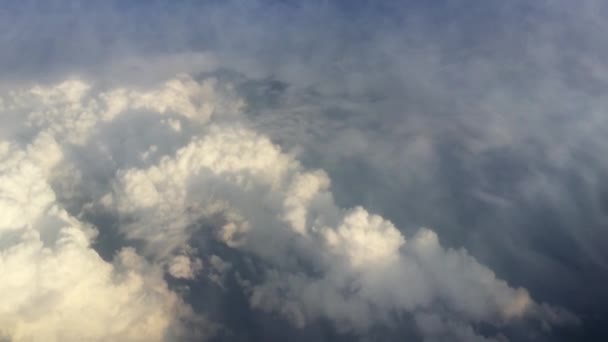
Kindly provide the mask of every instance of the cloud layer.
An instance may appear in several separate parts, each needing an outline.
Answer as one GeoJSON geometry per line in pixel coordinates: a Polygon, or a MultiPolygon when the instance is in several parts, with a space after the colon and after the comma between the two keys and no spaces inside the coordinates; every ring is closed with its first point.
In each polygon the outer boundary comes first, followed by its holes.
{"type": "Polygon", "coordinates": [[[0,162],[0,339],[17,340],[285,340],[404,340],[603,340],[608,297],[602,286],[608,279],[606,161],[606,83],[605,4],[592,0],[575,7],[567,1],[490,3],[468,6],[451,2],[309,2],[276,1],[90,2],[32,0],[0,4],[0,162]]]}
{"type": "Polygon", "coordinates": [[[319,319],[330,319],[338,330],[364,334],[374,326],[396,324],[393,315],[413,314],[421,336],[478,336],[473,325],[484,322],[500,327],[514,320],[535,319],[546,325],[578,320],[566,311],[536,304],[525,289],[511,287],[462,249],[447,249],[441,246],[436,233],[424,227],[408,240],[391,222],[360,207],[345,209],[336,206],[325,171],[308,169],[264,135],[251,130],[245,120],[238,120],[243,102],[231,91],[232,87],[209,78],[198,81],[185,74],[145,90],[122,88],[103,90],[81,80],[70,80],[56,84],[8,91],[2,99],[4,113],[24,113],[11,138],[2,144],[2,276],[2,332],[14,341],[44,338],[52,340],[158,340],[182,338],[188,334],[211,335],[216,328],[193,310],[167,282],[166,277],[194,281],[203,274],[221,286],[226,272],[235,272],[252,308],[282,315],[295,326],[303,327],[319,319]],[[235,258],[253,257],[259,260],[259,270],[253,279],[193,242],[195,235],[205,234],[234,251],[235,258]],[[106,229],[85,219],[103,213],[117,222],[116,236],[132,247],[117,248],[112,260],[104,260],[92,246],[98,231],[106,229]],[[194,323],[200,332],[183,330],[194,323]]]}

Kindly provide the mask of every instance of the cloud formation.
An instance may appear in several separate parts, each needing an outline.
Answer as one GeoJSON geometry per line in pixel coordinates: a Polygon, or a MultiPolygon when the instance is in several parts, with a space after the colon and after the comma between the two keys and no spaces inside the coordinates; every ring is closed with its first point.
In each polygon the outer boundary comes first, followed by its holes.
{"type": "Polygon", "coordinates": [[[191,314],[179,297],[168,288],[159,269],[149,264],[131,248],[122,249],[111,262],[104,261],[91,246],[96,234],[95,228],[69,214],[57,200],[49,181],[52,170],[63,158],[61,148],[48,132],[42,132],[24,150],[7,142],[2,145],[2,167],[0,173],[0,194],[3,217],[0,227],[0,237],[2,281],[0,285],[0,334],[14,341],[48,340],[53,341],[80,340],[129,340],[138,341],[161,340],[170,335],[179,333],[179,318],[188,318],[191,314]]]}
{"type": "MultiPolygon", "coordinates": [[[[160,340],[177,338],[185,325],[204,320],[168,284],[164,277],[194,281],[203,274],[221,286],[227,272],[235,272],[252,308],[282,314],[298,328],[320,319],[330,319],[338,329],[363,334],[374,326],[395,324],[394,314],[415,314],[419,333],[430,338],[443,334],[453,339],[476,335],[474,325],[482,321],[500,327],[514,320],[533,319],[548,325],[562,321],[577,321],[574,315],[546,306],[543,312],[525,289],[511,287],[465,251],[441,247],[436,233],[423,227],[409,240],[389,221],[362,208],[342,209],[335,203],[326,172],[306,169],[292,154],[286,153],[266,136],[247,127],[247,121],[225,118],[238,118],[242,101],[214,79],[197,80],[183,75],[147,90],[116,89],[102,90],[81,80],[69,80],[58,84],[13,91],[3,96],[3,111],[25,113],[21,129],[32,136],[31,141],[16,138],[2,144],[2,273],[2,332],[15,341],[47,337],[57,340],[160,340]],[[134,247],[119,248],[111,260],[103,260],[92,246],[100,226],[82,220],[97,212],[110,214],[118,223],[117,234],[134,247]],[[200,230],[209,230],[209,236],[241,256],[261,260],[261,272],[251,279],[193,242],[200,230]],[[139,123],[138,141],[115,148],[116,140],[125,138],[120,128],[139,123]],[[85,153],[110,166],[101,179],[85,160],[85,153]],[[95,177],[96,187],[84,184],[95,177]],[[77,217],[65,210],[77,208],[77,217]]],[[[200,334],[211,334],[215,327],[210,323],[200,334]]]]}
{"type": "Polygon", "coordinates": [[[606,187],[604,91],[606,84],[602,30],[605,5],[593,0],[575,8],[567,2],[460,5],[353,1],[353,5],[312,1],[297,5],[289,1],[151,3],[26,1],[0,5],[0,69],[5,77],[0,82],[0,229],[1,273],[11,275],[0,283],[5,304],[0,312],[0,339],[31,340],[43,335],[57,340],[92,339],[196,340],[219,332],[217,339],[246,339],[229,317],[252,311],[260,326],[284,326],[295,337],[330,326],[341,338],[388,339],[408,336],[415,340],[600,340],[608,299],[601,285],[607,280],[606,187]],[[568,335],[570,324],[582,321],[581,335],[568,335]],[[98,320],[95,326],[81,314],[86,306],[98,320]],[[214,309],[239,302],[233,313],[214,309]]]}

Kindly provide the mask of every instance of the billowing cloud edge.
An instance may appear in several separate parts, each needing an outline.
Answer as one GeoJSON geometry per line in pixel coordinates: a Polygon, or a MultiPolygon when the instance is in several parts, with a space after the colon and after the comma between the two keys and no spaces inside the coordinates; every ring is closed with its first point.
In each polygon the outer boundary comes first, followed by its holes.
{"type": "Polygon", "coordinates": [[[0,330],[16,342],[46,336],[51,339],[134,340],[159,340],[177,338],[186,322],[198,322],[202,336],[214,330],[166,285],[165,274],[182,279],[196,279],[208,263],[219,265],[217,257],[195,254],[189,240],[201,221],[212,221],[215,239],[241,254],[254,256],[263,262],[262,281],[241,278],[242,290],[247,293],[252,307],[282,314],[296,326],[303,326],[318,318],[329,318],[341,329],[362,332],[375,324],[390,324],[390,312],[414,313],[421,334],[431,336],[439,331],[454,331],[453,336],[470,333],[472,323],[487,322],[500,326],[519,319],[532,318],[549,325],[578,320],[565,310],[534,302],[524,288],[513,288],[463,250],[444,249],[434,231],[423,228],[409,240],[389,221],[362,208],[342,209],[333,201],[329,177],[321,170],[306,170],[293,156],[284,152],[267,137],[252,130],[238,116],[244,105],[231,89],[213,78],[197,81],[183,74],[152,89],[98,89],[83,80],[70,80],[54,85],[12,91],[1,96],[5,121],[17,132],[0,145],[2,164],[0,190],[4,215],[0,226],[3,275],[0,330]],[[92,247],[98,228],[66,211],[66,206],[80,208],[80,213],[105,211],[120,221],[119,232],[130,241],[144,241],[141,249],[129,247],[119,250],[111,261],[104,261],[92,247]],[[103,175],[93,174],[85,154],[92,155],[108,168],[103,175]],[[116,139],[136,138],[130,146],[116,139]],[[135,124],[136,130],[121,130],[135,124]]]}

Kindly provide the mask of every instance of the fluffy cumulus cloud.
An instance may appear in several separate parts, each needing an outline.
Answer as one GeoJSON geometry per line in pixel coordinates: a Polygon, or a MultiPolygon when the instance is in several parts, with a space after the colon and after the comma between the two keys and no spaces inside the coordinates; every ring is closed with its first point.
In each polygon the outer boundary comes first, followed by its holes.
{"type": "Polygon", "coordinates": [[[179,329],[178,317],[188,318],[189,312],[177,295],[169,290],[158,269],[148,263],[131,248],[122,249],[111,262],[106,262],[91,248],[96,232],[95,228],[69,214],[57,200],[49,181],[52,168],[62,160],[61,148],[50,134],[42,132],[31,144],[23,148],[3,142],[0,190],[3,219],[0,228],[1,253],[0,266],[2,270],[0,320],[0,333],[14,341],[46,340],[53,341],[76,340],[135,340],[139,341],[160,340],[179,329]]]}
{"type": "Polygon", "coordinates": [[[239,276],[239,290],[248,297],[250,307],[283,316],[297,328],[328,318],[338,330],[365,334],[371,327],[397,324],[394,315],[413,314],[419,333],[431,339],[443,336],[454,339],[483,338],[474,328],[481,321],[500,327],[512,321],[530,319],[549,324],[577,319],[545,304],[543,311],[524,288],[511,287],[462,249],[443,248],[435,231],[424,228],[408,239],[388,220],[361,207],[343,209],[335,203],[325,171],[307,169],[292,155],[238,118],[243,102],[228,90],[232,88],[213,79],[196,79],[183,75],[148,89],[104,89],[81,80],[69,80],[57,84],[12,90],[3,95],[2,112],[24,115],[13,136],[2,143],[0,188],[3,217],[1,228],[2,268],[0,329],[11,340],[160,340],[185,338],[194,322],[198,335],[211,335],[216,327],[185,303],[179,290],[171,287],[167,280],[194,281],[206,277],[221,287],[229,271],[239,276]],[[110,260],[103,259],[93,245],[99,232],[107,228],[87,220],[97,212],[114,218],[118,236],[124,238],[125,247],[116,248],[110,260]],[[256,258],[261,266],[256,276],[248,275],[195,242],[201,234],[245,258],[256,258]],[[127,126],[145,122],[137,130],[140,140],[122,150],[113,147],[117,139],[125,139],[117,125],[127,126]],[[101,177],[85,162],[87,152],[109,166],[101,177]],[[96,186],[85,184],[95,178],[96,186]],[[123,159],[124,154],[138,159],[123,159]]]}
{"type": "MultiPolygon", "coordinates": [[[[0,263],[3,276],[0,318],[0,332],[14,341],[47,340],[57,341],[74,340],[135,340],[142,341],[161,340],[187,336],[191,332],[181,331],[184,324],[195,322],[203,327],[205,322],[194,314],[178,295],[169,289],[163,277],[163,269],[147,260],[130,247],[119,249],[111,260],[103,260],[92,247],[98,231],[96,227],[68,213],[56,194],[55,182],[78,181],[81,170],[75,169],[73,174],[66,174],[60,165],[68,163],[66,152],[71,144],[84,144],[105,121],[110,121],[126,108],[133,110],[148,106],[160,114],[172,108],[195,121],[210,115],[208,108],[192,109],[195,97],[185,85],[184,80],[174,79],[153,93],[157,101],[151,104],[142,105],[141,99],[151,95],[136,92],[101,93],[94,99],[88,97],[89,85],[81,81],[71,80],[52,86],[32,88],[4,94],[2,111],[8,115],[18,112],[23,114],[22,132],[32,132],[31,141],[4,141],[1,146],[0,195],[3,215],[0,227],[2,255],[0,263]],[[98,99],[104,99],[105,105],[97,106],[98,99]],[[115,103],[127,103],[117,107],[115,103]]],[[[201,267],[200,261],[177,255],[168,266],[170,274],[183,278],[191,278],[201,267]]],[[[200,95],[209,91],[209,85],[199,84],[190,80],[189,87],[195,86],[200,95]]],[[[174,125],[168,125],[168,129],[175,129],[174,125]]]]}
{"type": "Polygon", "coordinates": [[[431,6],[422,3],[373,5],[354,0],[351,8],[316,0],[299,6],[287,1],[149,3],[108,2],[100,4],[25,1],[28,6],[8,5],[0,13],[1,70],[7,77],[0,84],[0,341],[90,341],[311,340],[516,341],[591,340],[602,335],[601,321],[608,298],[601,291],[606,275],[606,162],[600,157],[606,153],[606,67],[599,57],[606,48],[596,33],[604,6],[594,1],[576,11],[564,11],[566,3],[489,5],[467,8],[447,2],[431,6]]]}

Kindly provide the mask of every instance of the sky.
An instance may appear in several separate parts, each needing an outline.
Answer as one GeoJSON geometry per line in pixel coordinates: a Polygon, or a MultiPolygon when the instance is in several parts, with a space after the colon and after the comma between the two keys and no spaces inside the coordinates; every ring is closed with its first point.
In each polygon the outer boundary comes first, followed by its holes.
{"type": "Polygon", "coordinates": [[[602,1],[363,1],[314,0],[142,1],[10,0],[0,3],[0,293],[0,341],[497,341],[605,341],[608,337],[608,183],[608,103],[607,24],[608,6],[602,1]]]}

